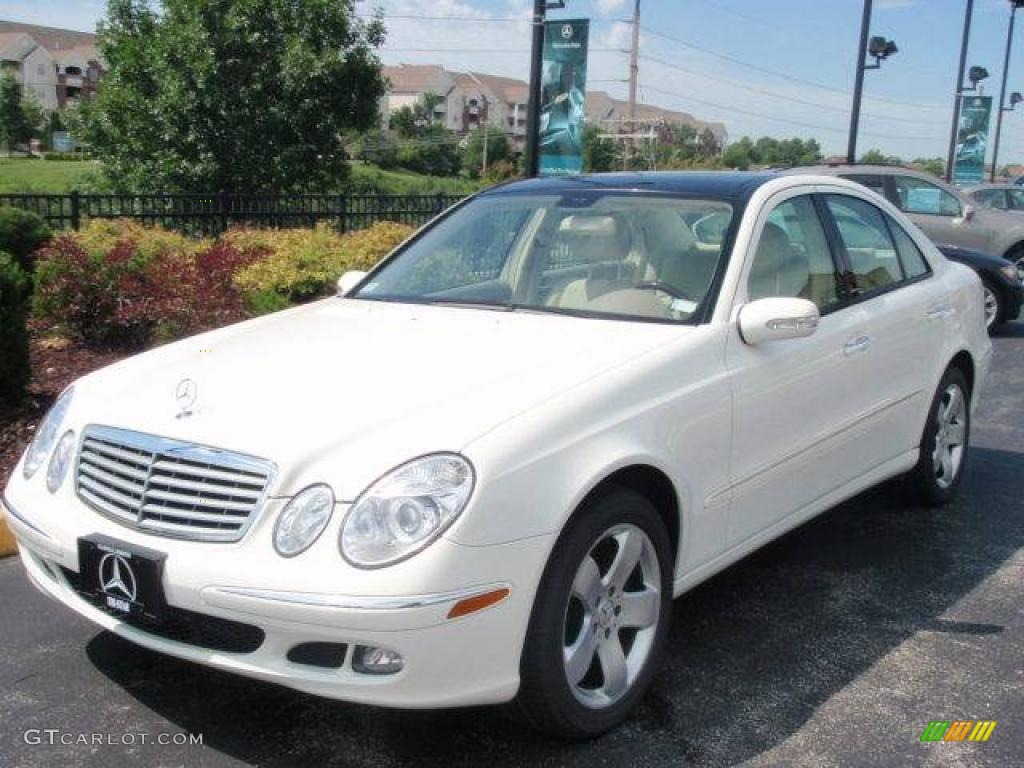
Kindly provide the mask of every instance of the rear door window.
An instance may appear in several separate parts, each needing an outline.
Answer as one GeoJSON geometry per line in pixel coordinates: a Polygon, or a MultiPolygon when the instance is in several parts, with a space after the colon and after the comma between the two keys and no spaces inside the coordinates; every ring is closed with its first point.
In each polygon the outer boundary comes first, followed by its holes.
{"type": "Polygon", "coordinates": [[[897,197],[896,203],[900,209],[908,213],[943,216],[959,217],[961,213],[961,205],[955,196],[933,183],[910,176],[894,175],[893,179],[897,197]]]}

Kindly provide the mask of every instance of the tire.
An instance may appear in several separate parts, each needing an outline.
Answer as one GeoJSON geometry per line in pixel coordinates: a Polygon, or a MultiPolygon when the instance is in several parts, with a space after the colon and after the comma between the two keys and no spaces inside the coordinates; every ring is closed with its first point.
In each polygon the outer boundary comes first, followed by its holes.
{"type": "Polygon", "coordinates": [[[630,489],[614,488],[579,508],[555,546],[539,586],[520,663],[521,686],[516,701],[520,716],[536,729],[556,737],[579,740],[594,737],[622,722],[645,694],[658,667],[669,627],[672,603],[672,548],[665,526],[650,500],[630,489]],[[633,568],[619,566],[637,556],[633,568]],[[605,665],[612,671],[606,678],[605,665]]]}
{"type": "Polygon", "coordinates": [[[1004,322],[1004,314],[1002,297],[999,291],[991,285],[988,280],[983,279],[985,319],[987,331],[990,333],[1004,322]]]}
{"type": "Polygon", "coordinates": [[[919,461],[909,475],[916,500],[927,506],[938,506],[948,503],[956,494],[962,480],[967,461],[970,435],[970,392],[964,375],[958,368],[950,367],[945,373],[934,396],[921,439],[919,461]],[[958,392],[959,404],[950,409],[954,391],[958,392]]]}

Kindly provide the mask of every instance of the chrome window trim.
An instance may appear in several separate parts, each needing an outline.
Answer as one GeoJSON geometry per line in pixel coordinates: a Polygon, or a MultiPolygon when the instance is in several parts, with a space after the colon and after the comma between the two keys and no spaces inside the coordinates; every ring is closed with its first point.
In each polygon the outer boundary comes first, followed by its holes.
{"type": "Polygon", "coordinates": [[[234,451],[136,431],[90,423],[80,433],[76,448],[74,480],[76,497],[91,510],[120,525],[151,535],[174,539],[221,543],[235,543],[242,539],[260,516],[269,498],[278,474],[277,465],[272,461],[234,451]],[[190,530],[183,526],[181,531],[168,530],[155,524],[149,526],[144,516],[133,523],[109,513],[90,501],[81,494],[79,465],[85,440],[95,438],[138,449],[154,454],[148,469],[144,488],[148,488],[158,454],[172,457],[213,464],[224,469],[265,474],[266,482],[245,522],[239,529],[230,531],[190,530]]]}

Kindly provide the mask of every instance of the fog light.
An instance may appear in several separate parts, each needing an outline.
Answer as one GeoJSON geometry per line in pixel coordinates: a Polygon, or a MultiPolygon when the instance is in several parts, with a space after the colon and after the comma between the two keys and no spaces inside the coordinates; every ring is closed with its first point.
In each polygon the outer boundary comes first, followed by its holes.
{"type": "Polygon", "coordinates": [[[397,652],[382,648],[363,646],[356,647],[353,659],[353,670],[360,673],[379,675],[394,674],[402,670],[404,663],[403,657],[397,652]]]}

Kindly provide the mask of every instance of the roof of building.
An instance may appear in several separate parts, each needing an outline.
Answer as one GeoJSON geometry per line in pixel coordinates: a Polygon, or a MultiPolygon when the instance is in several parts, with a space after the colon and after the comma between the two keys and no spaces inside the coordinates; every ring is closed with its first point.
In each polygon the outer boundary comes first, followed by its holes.
{"type": "Polygon", "coordinates": [[[13,33],[22,33],[30,35],[37,43],[51,52],[81,46],[90,46],[95,49],[97,38],[94,33],[85,32],[0,20],[0,34],[13,33]]]}
{"type": "MultiPolygon", "coordinates": [[[[637,102],[635,113],[636,119],[642,121],[662,121],[667,124],[678,124],[691,126],[700,131],[709,128],[720,142],[727,134],[724,123],[701,121],[689,113],[672,110],[637,102]]],[[[588,91],[586,95],[585,110],[588,119],[595,122],[612,123],[629,120],[629,105],[627,101],[615,98],[603,91],[588,91]]]]}
{"type": "Polygon", "coordinates": [[[6,32],[0,31],[0,59],[20,61],[38,46],[28,34],[16,32],[6,32]]]}
{"type": "Polygon", "coordinates": [[[453,74],[440,65],[411,65],[402,64],[395,66],[383,66],[383,74],[391,84],[390,91],[404,93],[420,93],[431,92],[443,95],[449,91],[454,84],[453,74]]]}
{"type": "Polygon", "coordinates": [[[469,75],[482,83],[489,89],[502,98],[505,103],[514,104],[525,104],[528,100],[529,89],[527,83],[518,79],[473,72],[469,75]]]}

